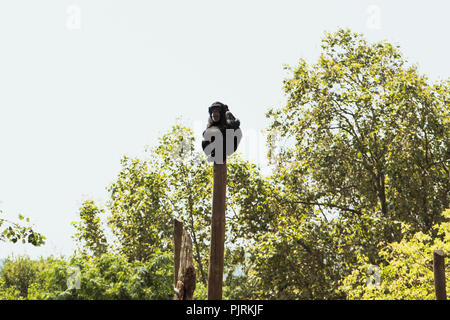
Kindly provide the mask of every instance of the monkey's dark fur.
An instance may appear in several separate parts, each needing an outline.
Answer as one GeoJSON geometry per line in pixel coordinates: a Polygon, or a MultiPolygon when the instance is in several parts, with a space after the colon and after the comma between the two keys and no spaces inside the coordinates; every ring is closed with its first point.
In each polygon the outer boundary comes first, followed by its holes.
{"type": "MultiPolygon", "coordinates": [[[[207,130],[212,127],[217,127],[221,132],[223,136],[223,148],[224,152],[223,161],[226,157],[226,129],[232,129],[236,130],[240,129],[240,120],[235,118],[233,114],[229,110],[228,106],[220,102],[214,102],[209,108],[209,115],[207,127],[203,134],[204,135],[207,130]],[[219,112],[220,116],[218,121],[214,121],[212,116],[215,111],[219,112]]],[[[211,141],[202,140],[202,146],[203,150],[212,142],[214,141],[214,137],[212,137],[211,141]]],[[[237,136],[234,139],[234,151],[236,151],[238,145],[237,136]]],[[[215,153],[213,149],[211,156],[214,157],[215,153]]]]}
{"type": "Polygon", "coordinates": [[[214,102],[209,108],[209,112],[210,116],[208,120],[208,122],[207,129],[211,127],[212,126],[216,126],[220,128],[218,129],[239,129],[240,125],[240,122],[238,118],[237,120],[229,110],[228,106],[220,102],[214,102]],[[212,118],[212,114],[214,110],[218,110],[220,113],[220,118],[218,122],[214,122],[212,118]]]}

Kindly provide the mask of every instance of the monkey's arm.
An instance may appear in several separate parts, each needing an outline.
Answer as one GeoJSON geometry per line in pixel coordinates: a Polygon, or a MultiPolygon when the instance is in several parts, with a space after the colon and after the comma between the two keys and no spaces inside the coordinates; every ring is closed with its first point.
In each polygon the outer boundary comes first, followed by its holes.
{"type": "Polygon", "coordinates": [[[238,129],[240,126],[240,120],[235,118],[233,114],[229,111],[227,111],[225,115],[226,119],[227,128],[234,129],[238,129]]]}

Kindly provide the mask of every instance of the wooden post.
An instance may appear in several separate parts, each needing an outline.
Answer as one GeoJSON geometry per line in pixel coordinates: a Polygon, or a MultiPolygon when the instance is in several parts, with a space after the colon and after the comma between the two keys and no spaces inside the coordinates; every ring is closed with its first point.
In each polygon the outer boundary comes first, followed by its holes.
{"type": "Polygon", "coordinates": [[[174,296],[174,300],[192,300],[196,284],[196,273],[193,265],[192,248],[192,241],[190,236],[184,228],[181,222],[177,220],[174,220],[174,262],[175,266],[174,281],[174,288],[175,292],[174,296]]]}
{"type": "Polygon", "coordinates": [[[445,269],[445,256],[443,250],[434,250],[433,255],[434,282],[435,286],[435,300],[447,300],[446,292],[445,269]]]}
{"type": "Polygon", "coordinates": [[[224,256],[225,228],[225,214],[226,192],[227,166],[226,161],[222,164],[214,163],[213,182],[213,197],[212,204],[211,233],[210,256],[208,275],[208,300],[222,300],[222,291],[224,256]]]}
{"type": "Polygon", "coordinates": [[[182,222],[176,219],[174,219],[174,288],[176,288],[177,283],[178,279],[178,275],[180,262],[180,254],[181,246],[183,231],[183,226],[182,222]]]}

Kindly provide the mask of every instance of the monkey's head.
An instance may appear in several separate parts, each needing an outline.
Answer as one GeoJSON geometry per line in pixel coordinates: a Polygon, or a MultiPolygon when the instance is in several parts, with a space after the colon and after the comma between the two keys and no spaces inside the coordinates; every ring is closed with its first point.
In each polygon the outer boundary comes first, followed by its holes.
{"type": "Polygon", "coordinates": [[[218,123],[225,120],[225,114],[228,109],[228,106],[220,102],[214,102],[209,108],[209,113],[211,118],[214,123],[218,123]]]}

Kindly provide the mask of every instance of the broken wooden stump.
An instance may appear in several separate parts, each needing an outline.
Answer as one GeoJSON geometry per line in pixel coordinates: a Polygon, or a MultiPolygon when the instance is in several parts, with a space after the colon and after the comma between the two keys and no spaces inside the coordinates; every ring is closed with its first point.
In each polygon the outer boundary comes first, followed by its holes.
{"type": "Polygon", "coordinates": [[[193,263],[192,241],[190,235],[184,228],[182,223],[178,220],[174,219],[174,286],[174,300],[192,300],[194,291],[196,286],[196,272],[193,263]]]}

